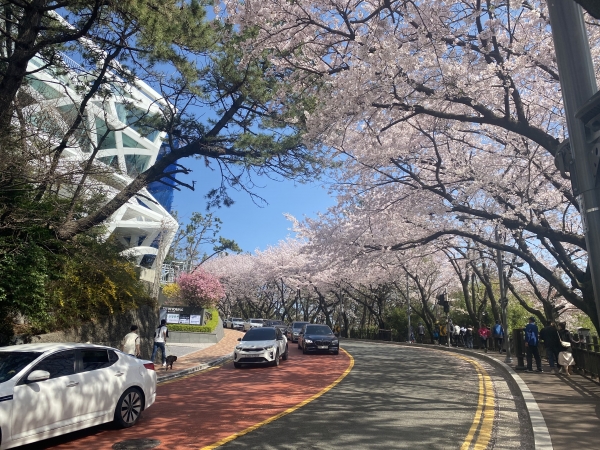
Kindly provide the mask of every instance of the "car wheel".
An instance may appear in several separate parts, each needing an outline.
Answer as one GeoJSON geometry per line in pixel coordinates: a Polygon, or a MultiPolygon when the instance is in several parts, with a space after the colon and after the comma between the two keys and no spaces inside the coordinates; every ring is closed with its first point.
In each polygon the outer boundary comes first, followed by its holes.
{"type": "Polygon", "coordinates": [[[143,399],[142,392],[137,388],[128,388],[122,395],[117,403],[117,405],[114,416],[114,420],[117,426],[121,428],[127,428],[133,426],[138,420],[143,409],[143,399]]]}
{"type": "Polygon", "coordinates": [[[302,349],[303,354],[307,354],[306,348],[304,346],[302,349]]]}
{"type": "Polygon", "coordinates": [[[273,360],[272,364],[274,367],[278,367],[280,363],[280,358],[279,351],[277,350],[274,361],[273,360]]]}
{"type": "Polygon", "coordinates": [[[338,355],[339,353],[339,351],[334,351],[333,353],[334,355],[338,355]]]}
{"type": "Polygon", "coordinates": [[[241,368],[242,365],[240,363],[236,362],[234,362],[234,367],[237,368],[241,368]]]}
{"type": "Polygon", "coordinates": [[[287,345],[286,344],[286,349],[284,354],[282,355],[282,359],[285,361],[289,360],[288,359],[289,353],[289,349],[287,345]]]}

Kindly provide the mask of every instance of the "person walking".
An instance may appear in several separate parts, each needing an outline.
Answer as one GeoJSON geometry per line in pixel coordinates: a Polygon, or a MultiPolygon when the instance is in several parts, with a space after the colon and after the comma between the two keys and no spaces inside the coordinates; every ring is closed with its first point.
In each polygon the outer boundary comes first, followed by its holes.
{"type": "Polygon", "coordinates": [[[162,366],[166,368],[166,350],[165,346],[168,335],[168,329],[166,325],[166,320],[162,318],[160,325],[155,329],[154,338],[154,343],[151,361],[154,362],[158,349],[162,350],[162,366]]]}
{"type": "Polygon", "coordinates": [[[474,332],[473,327],[472,325],[468,325],[465,332],[466,342],[467,349],[468,348],[473,349],[473,340],[474,332]]]}
{"type": "Polygon", "coordinates": [[[574,344],[579,344],[580,341],[574,340],[570,331],[566,329],[566,323],[561,321],[558,325],[558,333],[560,340],[560,352],[558,358],[558,363],[561,367],[560,371],[564,372],[566,376],[571,376],[570,367],[576,364],[572,354],[571,345],[574,344]]]}
{"type": "Polygon", "coordinates": [[[420,322],[419,323],[417,327],[417,343],[423,344],[424,343],[425,329],[424,325],[420,322]]]}
{"type": "Polygon", "coordinates": [[[481,342],[481,344],[483,347],[485,353],[487,353],[488,349],[488,340],[490,336],[490,331],[485,324],[482,324],[482,325],[479,330],[479,334],[481,342]]]}
{"type": "Polygon", "coordinates": [[[539,338],[539,332],[534,317],[530,317],[528,325],[525,328],[525,341],[527,364],[527,372],[533,372],[532,365],[532,358],[535,358],[537,372],[543,372],[541,365],[541,358],[539,352],[538,346],[539,338]]]}
{"type": "Polygon", "coordinates": [[[500,320],[496,320],[496,324],[494,325],[493,332],[493,336],[495,340],[499,353],[502,353],[502,346],[504,338],[504,331],[502,325],[500,324],[500,320]]]}
{"type": "Polygon", "coordinates": [[[441,330],[440,327],[439,322],[436,322],[434,327],[433,334],[433,340],[435,345],[439,345],[440,341],[440,334],[441,330]]]}
{"type": "Polygon", "coordinates": [[[140,347],[140,339],[138,333],[138,326],[132,324],[130,328],[130,333],[126,334],[122,342],[122,351],[125,353],[138,358],[141,356],[140,347]]]}
{"type": "Polygon", "coordinates": [[[458,325],[454,325],[453,338],[454,336],[454,346],[457,347],[459,346],[460,337],[460,333],[461,327],[458,325]]]}
{"type": "Polygon", "coordinates": [[[562,347],[560,340],[559,334],[554,322],[550,322],[547,326],[542,329],[539,334],[540,340],[543,341],[551,373],[558,373],[555,364],[558,364],[558,357],[562,347]]]}

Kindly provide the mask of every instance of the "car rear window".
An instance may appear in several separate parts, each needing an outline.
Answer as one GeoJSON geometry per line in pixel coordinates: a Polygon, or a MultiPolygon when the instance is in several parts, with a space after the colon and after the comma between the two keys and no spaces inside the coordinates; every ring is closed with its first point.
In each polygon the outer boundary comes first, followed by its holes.
{"type": "Polygon", "coordinates": [[[295,322],[293,325],[293,329],[300,329],[308,322],[295,322]]]}
{"type": "Polygon", "coordinates": [[[329,326],[323,325],[308,325],[306,329],[306,334],[319,334],[323,335],[332,334],[332,332],[329,326]]]}
{"type": "Polygon", "coordinates": [[[272,340],[276,340],[276,334],[275,329],[271,328],[253,328],[246,333],[242,339],[244,341],[251,341],[272,340]]]}
{"type": "Polygon", "coordinates": [[[0,383],[10,380],[18,373],[42,354],[41,352],[0,352],[0,383]]]}
{"type": "Polygon", "coordinates": [[[243,319],[241,318],[232,318],[231,321],[243,321],[243,319]]]}

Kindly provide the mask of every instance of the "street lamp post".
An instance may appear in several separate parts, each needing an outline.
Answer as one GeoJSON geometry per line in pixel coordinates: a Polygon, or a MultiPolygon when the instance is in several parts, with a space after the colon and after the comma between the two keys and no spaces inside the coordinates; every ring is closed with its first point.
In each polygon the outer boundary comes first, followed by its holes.
{"type": "MultiPolygon", "coordinates": [[[[504,337],[504,342],[506,354],[505,363],[512,363],[508,330],[507,307],[508,303],[508,299],[506,295],[504,283],[503,256],[503,252],[499,249],[496,250],[497,263],[499,276],[500,302],[502,310],[502,326],[505,334],[504,337]]],[[[496,243],[500,244],[498,229],[496,226],[495,235],[496,243]]]]}
{"type": "Polygon", "coordinates": [[[411,340],[411,310],[409,292],[409,275],[407,271],[406,274],[406,294],[407,304],[408,326],[408,341],[410,344],[411,340]]]}
{"type": "Polygon", "coordinates": [[[581,8],[575,1],[555,0],[547,0],[548,9],[554,44],[567,125],[569,134],[569,148],[565,155],[570,158],[562,159],[563,166],[568,165],[571,180],[579,206],[585,239],[597,313],[600,318],[600,188],[598,166],[600,162],[598,127],[599,116],[598,109],[599,100],[595,72],[583,15],[581,8]]]}

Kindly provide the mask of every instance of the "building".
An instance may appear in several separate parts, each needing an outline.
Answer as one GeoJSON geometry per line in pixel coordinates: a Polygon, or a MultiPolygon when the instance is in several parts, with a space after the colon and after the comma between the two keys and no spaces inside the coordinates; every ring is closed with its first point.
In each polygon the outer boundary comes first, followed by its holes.
{"type": "MultiPolygon", "coordinates": [[[[89,185],[101,190],[109,199],[138,174],[144,171],[156,161],[160,151],[164,148],[165,134],[144,126],[142,119],[159,113],[164,100],[160,94],[141,81],[126,83],[114,76],[114,83],[109,84],[112,94],[109,98],[93,98],[86,107],[81,126],[63,154],[64,161],[86,162],[93,156],[103,175],[90,176],[89,185]]],[[[179,226],[170,213],[170,202],[158,201],[148,189],[143,189],[116,212],[107,223],[107,233],[115,237],[127,248],[126,252],[136,258],[138,265],[153,271],[160,246],[169,247],[179,226]]],[[[67,129],[79,115],[78,109],[82,99],[77,88],[89,84],[92,75],[65,55],[63,59],[65,63],[64,71],[39,70],[29,77],[23,91],[36,101],[28,108],[35,124],[36,114],[47,122],[48,117],[52,117],[52,127],[67,129]]],[[[29,71],[42,68],[43,61],[36,57],[29,62],[29,71]]],[[[153,274],[147,273],[142,277],[151,281],[153,274]]],[[[169,200],[169,192],[166,188],[163,197],[169,200]]],[[[172,185],[170,196],[172,201],[172,185]]]]}

